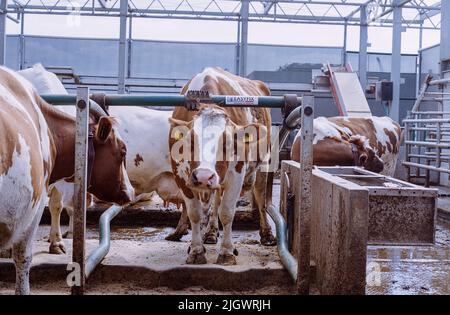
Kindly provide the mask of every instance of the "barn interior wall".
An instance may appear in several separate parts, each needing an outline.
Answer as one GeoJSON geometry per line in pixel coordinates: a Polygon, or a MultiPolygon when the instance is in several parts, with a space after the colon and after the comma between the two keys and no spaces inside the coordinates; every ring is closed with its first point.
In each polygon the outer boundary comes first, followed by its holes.
{"type": "MultiPolygon", "coordinates": [[[[230,71],[235,69],[236,43],[199,43],[133,40],[131,44],[130,78],[177,79],[182,82],[206,66],[219,66],[230,71]]],[[[117,77],[118,41],[113,39],[98,39],[33,36],[25,36],[24,45],[25,52],[22,67],[28,67],[39,62],[46,66],[71,67],[77,75],[111,78],[117,77]]],[[[249,77],[262,80],[266,82],[311,84],[314,70],[319,71],[321,64],[328,62],[338,66],[342,61],[342,47],[322,47],[282,46],[255,44],[248,44],[248,68],[249,77]]],[[[416,93],[416,55],[405,55],[402,59],[401,118],[405,116],[408,109],[412,106],[416,93]]],[[[368,53],[368,79],[390,79],[390,54],[368,53]]],[[[8,35],[7,40],[7,49],[6,64],[13,69],[20,69],[20,48],[18,35],[8,35]]],[[[330,94],[316,98],[316,115],[325,116],[337,116],[337,111],[330,94]]],[[[369,105],[375,115],[386,115],[386,107],[369,95],[369,105]]],[[[357,72],[358,52],[347,52],[347,59],[357,72]]],[[[278,111],[274,111],[274,122],[280,122],[281,118],[278,111]]],[[[273,94],[284,94],[281,89],[273,94]]],[[[435,55],[429,54],[431,59],[435,55]]]]}

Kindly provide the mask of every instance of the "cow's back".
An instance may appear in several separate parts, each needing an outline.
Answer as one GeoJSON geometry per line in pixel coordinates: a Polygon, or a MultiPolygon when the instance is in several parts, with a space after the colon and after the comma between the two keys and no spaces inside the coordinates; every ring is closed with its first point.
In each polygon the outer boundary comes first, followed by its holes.
{"type": "Polygon", "coordinates": [[[157,189],[159,175],[166,172],[171,172],[168,137],[169,137],[169,119],[172,115],[172,111],[162,111],[136,107],[112,107],[110,110],[111,115],[118,121],[117,127],[127,147],[127,154],[126,165],[128,175],[137,195],[151,192],[157,189]]]}
{"type": "Polygon", "coordinates": [[[0,140],[0,225],[4,236],[8,233],[4,232],[9,230],[9,239],[0,237],[0,246],[5,246],[13,241],[26,231],[38,212],[46,194],[46,186],[51,168],[51,144],[46,122],[40,109],[39,101],[31,84],[12,71],[0,66],[0,128],[2,136],[0,140]]]}

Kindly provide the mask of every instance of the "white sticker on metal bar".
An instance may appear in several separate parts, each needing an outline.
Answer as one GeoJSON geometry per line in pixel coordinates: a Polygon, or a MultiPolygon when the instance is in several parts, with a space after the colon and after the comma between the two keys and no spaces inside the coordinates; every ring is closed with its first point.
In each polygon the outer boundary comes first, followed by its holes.
{"type": "Polygon", "coordinates": [[[226,96],[225,104],[228,105],[258,105],[258,97],[254,96],[226,96]]]}

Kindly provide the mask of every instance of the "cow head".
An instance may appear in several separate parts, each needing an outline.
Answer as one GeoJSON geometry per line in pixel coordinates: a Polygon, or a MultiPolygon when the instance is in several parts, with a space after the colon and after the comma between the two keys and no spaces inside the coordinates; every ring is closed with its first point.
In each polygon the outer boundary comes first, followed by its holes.
{"type": "Polygon", "coordinates": [[[194,192],[203,193],[221,188],[221,184],[225,177],[230,162],[236,162],[236,171],[241,172],[245,163],[252,161],[259,162],[261,148],[267,137],[267,130],[264,125],[253,123],[245,125],[237,125],[231,120],[222,108],[212,105],[202,107],[198,113],[191,121],[187,122],[171,118],[169,119],[172,127],[170,141],[171,157],[178,167],[175,171],[177,176],[182,178],[189,189],[194,192]]]}
{"type": "Polygon", "coordinates": [[[114,125],[114,118],[107,116],[101,116],[94,120],[89,127],[92,139],[92,144],[90,150],[95,151],[92,163],[92,168],[88,190],[98,198],[102,200],[114,202],[122,205],[131,201],[134,199],[134,190],[130,182],[125,168],[126,154],[126,147],[114,125]]]}
{"type": "Polygon", "coordinates": [[[369,141],[366,137],[362,136],[351,136],[349,142],[352,147],[352,152],[355,161],[355,165],[360,166],[367,170],[378,173],[382,172],[384,167],[384,163],[376,153],[374,149],[370,146],[369,141]]]}

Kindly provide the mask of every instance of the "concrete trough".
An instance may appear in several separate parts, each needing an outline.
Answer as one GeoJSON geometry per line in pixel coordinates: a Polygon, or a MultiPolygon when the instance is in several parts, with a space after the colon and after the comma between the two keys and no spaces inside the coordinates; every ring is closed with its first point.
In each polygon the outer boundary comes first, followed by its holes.
{"type": "Polygon", "coordinates": [[[424,188],[352,167],[324,167],[313,169],[312,188],[313,205],[312,206],[310,235],[302,237],[305,241],[309,237],[309,244],[297,244],[298,235],[303,233],[296,224],[300,206],[295,188],[299,181],[299,163],[283,160],[281,172],[280,210],[287,220],[289,245],[294,256],[310,255],[310,276],[314,288],[321,294],[365,294],[366,284],[367,246],[371,244],[388,245],[432,245],[434,241],[437,195],[437,190],[424,188]]]}
{"type": "Polygon", "coordinates": [[[438,190],[425,188],[389,177],[384,176],[354,167],[318,167],[319,170],[348,181],[367,189],[369,196],[369,201],[368,210],[369,214],[368,235],[368,243],[372,245],[433,245],[435,238],[436,211],[437,205],[438,190]]]}

